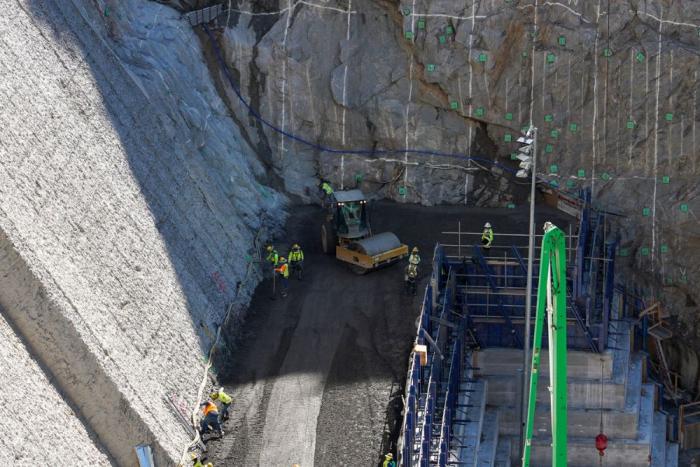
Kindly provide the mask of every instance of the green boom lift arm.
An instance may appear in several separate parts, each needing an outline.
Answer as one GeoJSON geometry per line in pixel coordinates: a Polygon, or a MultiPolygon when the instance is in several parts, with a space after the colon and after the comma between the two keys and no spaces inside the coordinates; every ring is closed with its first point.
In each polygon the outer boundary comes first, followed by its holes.
{"type": "Polygon", "coordinates": [[[544,226],[544,235],[542,243],[537,298],[536,317],[534,333],[528,407],[522,466],[529,467],[533,435],[540,361],[545,312],[547,316],[549,345],[549,358],[551,402],[552,467],[565,467],[567,463],[567,332],[566,309],[566,245],[564,232],[547,221],[544,226]]]}

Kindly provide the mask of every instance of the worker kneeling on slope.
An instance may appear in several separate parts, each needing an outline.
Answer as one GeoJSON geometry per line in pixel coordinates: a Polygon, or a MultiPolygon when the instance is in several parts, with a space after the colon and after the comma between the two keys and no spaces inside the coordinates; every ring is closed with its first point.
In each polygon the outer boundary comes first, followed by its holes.
{"type": "Polygon", "coordinates": [[[213,431],[220,436],[224,435],[219,419],[218,407],[210,400],[199,405],[202,409],[202,419],[201,419],[199,432],[201,436],[211,431],[213,431]]]}
{"type": "Polygon", "coordinates": [[[494,234],[490,222],[485,222],[484,229],[482,233],[481,240],[482,246],[485,250],[489,250],[492,244],[494,238],[494,234]]]}
{"type": "Polygon", "coordinates": [[[233,400],[231,396],[226,393],[223,388],[219,388],[218,391],[213,392],[209,395],[212,401],[219,401],[221,404],[220,416],[219,419],[220,423],[229,418],[228,412],[233,400]]]}
{"type": "Polygon", "coordinates": [[[299,279],[297,280],[302,280],[303,269],[304,255],[303,251],[298,244],[294,244],[288,255],[288,262],[290,269],[290,274],[295,275],[299,279]]]}

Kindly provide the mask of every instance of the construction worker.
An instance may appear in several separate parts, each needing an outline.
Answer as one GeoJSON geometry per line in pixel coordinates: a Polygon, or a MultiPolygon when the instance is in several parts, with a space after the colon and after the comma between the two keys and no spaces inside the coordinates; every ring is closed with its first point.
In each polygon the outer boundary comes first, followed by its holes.
{"type": "Polygon", "coordinates": [[[302,280],[303,266],[304,259],[304,255],[303,251],[298,244],[294,244],[288,255],[288,260],[291,274],[294,275],[296,271],[297,279],[302,280]]]}
{"type": "Polygon", "coordinates": [[[200,456],[195,453],[191,453],[192,463],[193,461],[193,466],[191,467],[213,467],[213,463],[210,462],[206,464],[207,465],[202,464],[202,458],[200,458],[200,456]]]}
{"type": "Polygon", "coordinates": [[[419,251],[418,247],[414,247],[409,257],[409,264],[415,265],[416,267],[420,264],[421,259],[419,255],[419,251]]]}
{"type": "Polygon", "coordinates": [[[484,229],[482,233],[481,240],[482,245],[485,250],[489,250],[492,244],[494,237],[493,231],[490,222],[485,222],[484,229]]]}
{"type": "Polygon", "coordinates": [[[332,196],[334,192],[331,186],[327,181],[323,180],[320,186],[321,190],[324,192],[327,197],[331,197],[332,196]]]}
{"type": "Polygon", "coordinates": [[[266,247],[267,256],[266,257],[266,261],[270,263],[273,268],[277,266],[279,260],[279,256],[277,252],[271,244],[268,244],[266,247]]]}
{"type": "Polygon", "coordinates": [[[406,290],[407,294],[416,295],[417,291],[417,283],[418,268],[416,264],[409,264],[406,268],[404,277],[406,290]]]}
{"type": "Polygon", "coordinates": [[[210,400],[200,405],[202,412],[202,417],[199,430],[200,436],[213,430],[214,432],[218,433],[221,438],[224,434],[219,421],[219,415],[217,405],[212,401],[210,400]]]}
{"type": "Polygon", "coordinates": [[[210,399],[215,402],[218,400],[221,404],[221,408],[219,420],[221,423],[228,418],[228,411],[231,405],[233,400],[231,396],[226,393],[222,387],[215,391],[210,394],[210,399]]]}
{"type": "Polygon", "coordinates": [[[286,258],[280,256],[278,266],[273,270],[277,273],[281,280],[281,284],[282,288],[281,293],[282,297],[286,297],[287,293],[289,273],[289,269],[286,258]]]}
{"type": "Polygon", "coordinates": [[[391,453],[387,453],[384,458],[384,463],[383,461],[382,467],[396,467],[396,463],[393,458],[393,454],[391,453]]]}

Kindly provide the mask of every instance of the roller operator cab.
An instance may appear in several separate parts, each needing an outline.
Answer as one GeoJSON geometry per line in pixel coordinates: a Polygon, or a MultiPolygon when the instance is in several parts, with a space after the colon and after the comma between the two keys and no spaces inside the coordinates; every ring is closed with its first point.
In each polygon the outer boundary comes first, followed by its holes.
{"type": "Polygon", "coordinates": [[[323,251],[327,254],[335,254],[338,259],[349,264],[352,270],[360,275],[369,271],[402,259],[408,255],[408,247],[400,242],[396,235],[390,232],[386,232],[376,235],[372,235],[366,199],[362,191],[356,190],[336,191],[328,205],[327,213],[321,229],[321,239],[323,251]]]}

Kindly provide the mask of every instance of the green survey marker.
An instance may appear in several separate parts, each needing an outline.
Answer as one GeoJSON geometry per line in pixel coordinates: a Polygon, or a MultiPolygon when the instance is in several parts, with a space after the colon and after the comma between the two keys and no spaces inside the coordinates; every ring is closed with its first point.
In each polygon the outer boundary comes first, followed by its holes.
{"type": "Polygon", "coordinates": [[[457,110],[459,107],[459,103],[456,101],[451,101],[450,104],[450,108],[453,110],[457,110]]]}
{"type": "Polygon", "coordinates": [[[428,64],[427,67],[426,66],[428,72],[434,72],[436,68],[435,64],[428,64]]]}
{"type": "Polygon", "coordinates": [[[578,130],[578,126],[577,123],[570,123],[569,128],[570,132],[574,133],[578,130]]]}
{"type": "Polygon", "coordinates": [[[550,165],[549,170],[551,174],[555,174],[558,173],[558,166],[556,165],[550,165]]]}
{"type": "Polygon", "coordinates": [[[509,112],[505,114],[505,120],[510,121],[514,120],[513,119],[513,114],[509,112]]]}
{"type": "Polygon", "coordinates": [[[483,117],[485,114],[485,110],[483,107],[479,107],[475,109],[475,116],[479,117],[483,117]]]}
{"type": "Polygon", "coordinates": [[[650,208],[646,207],[642,209],[642,215],[646,217],[648,217],[649,216],[651,212],[650,208]]]}
{"type": "Polygon", "coordinates": [[[650,251],[649,247],[642,247],[641,250],[641,255],[644,256],[649,256],[650,251]]]}
{"type": "Polygon", "coordinates": [[[604,172],[601,177],[603,181],[609,181],[611,178],[611,176],[606,172],[604,172]]]}
{"type": "Polygon", "coordinates": [[[565,46],[566,44],[566,40],[565,36],[561,35],[563,36],[559,36],[558,40],[558,44],[561,46],[565,46]]]}
{"type": "Polygon", "coordinates": [[[552,153],[553,151],[553,145],[551,144],[546,144],[545,149],[545,153],[552,153]]]}
{"type": "Polygon", "coordinates": [[[507,142],[512,142],[512,135],[510,133],[506,133],[504,136],[504,141],[507,142]]]}
{"type": "Polygon", "coordinates": [[[585,171],[584,169],[580,169],[577,171],[577,175],[580,179],[581,178],[585,177],[585,171]]]}
{"type": "Polygon", "coordinates": [[[556,58],[555,54],[551,53],[548,53],[547,56],[547,63],[551,63],[550,64],[555,62],[556,58]]]}
{"type": "Polygon", "coordinates": [[[480,53],[478,57],[479,62],[481,62],[483,63],[487,61],[487,54],[483,53],[480,53]]]}
{"type": "Polygon", "coordinates": [[[404,186],[399,186],[398,189],[398,194],[401,196],[406,196],[407,192],[407,188],[404,186]]]}
{"type": "Polygon", "coordinates": [[[629,129],[634,129],[635,127],[635,122],[631,119],[627,121],[626,126],[629,129]]]}
{"type": "Polygon", "coordinates": [[[662,183],[665,184],[669,184],[670,182],[670,176],[663,176],[662,179],[662,183]]]}
{"type": "Polygon", "coordinates": [[[544,117],[545,122],[552,122],[553,120],[553,115],[551,114],[546,114],[544,117]]]}

